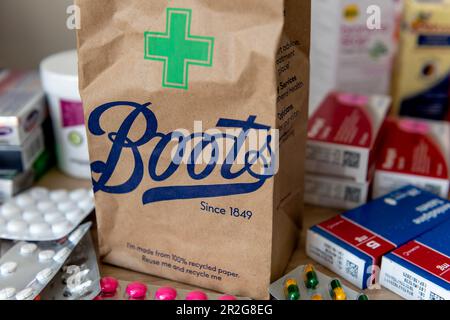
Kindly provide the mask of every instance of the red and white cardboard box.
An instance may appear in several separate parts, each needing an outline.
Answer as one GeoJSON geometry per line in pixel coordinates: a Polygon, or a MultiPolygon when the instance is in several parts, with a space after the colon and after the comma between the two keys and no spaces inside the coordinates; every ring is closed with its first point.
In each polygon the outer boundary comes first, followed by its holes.
{"type": "Polygon", "coordinates": [[[356,182],[363,183],[369,180],[375,168],[375,162],[376,148],[381,138],[381,129],[391,104],[391,98],[383,95],[364,96],[345,93],[331,93],[323,102],[310,119],[308,126],[308,138],[305,167],[307,172],[312,173],[351,179],[356,182]]]}
{"type": "Polygon", "coordinates": [[[389,119],[386,124],[385,137],[376,168],[373,190],[373,197],[379,197],[403,186],[412,184],[445,198],[448,197],[450,182],[450,123],[444,122],[404,118],[402,119],[389,119]]]}
{"type": "Polygon", "coordinates": [[[319,175],[309,174],[305,174],[305,186],[304,199],[306,203],[324,207],[349,210],[360,206],[367,203],[371,181],[360,183],[355,182],[349,179],[345,179],[319,175]]]}
{"type": "Polygon", "coordinates": [[[394,292],[406,299],[411,300],[450,300],[450,221],[447,221],[438,227],[401,247],[383,257],[380,278],[381,285],[394,292]]]}

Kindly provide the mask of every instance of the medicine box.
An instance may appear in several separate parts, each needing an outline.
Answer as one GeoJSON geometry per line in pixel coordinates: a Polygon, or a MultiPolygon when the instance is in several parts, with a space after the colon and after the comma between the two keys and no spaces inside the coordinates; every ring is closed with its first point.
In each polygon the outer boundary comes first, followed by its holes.
{"type": "Polygon", "coordinates": [[[23,173],[14,172],[2,174],[0,174],[0,204],[4,202],[12,197],[19,192],[31,186],[34,182],[35,174],[33,170],[29,170],[23,173]]]}
{"type": "Polygon", "coordinates": [[[31,168],[36,159],[41,155],[45,148],[44,138],[42,128],[38,127],[30,133],[28,138],[25,140],[21,146],[0,145],[0,174],[6,174],[14,172],[24,172],[31,168]]]}
{"type": "Polygon", "coordinates": [[[367,96],[335,92],[329,94],[310,119],[308,125],[308,136],[305,166],[307,172],[351,179],[360,183],[364,183],[370,179],[375,168],[375,161],[376,149],[381,139],[382,126],[391,104],[391,98],[381,95],[367,96]]]}
{"type": "Polygon", "coordinates": [[[447,222],[438,227],[392,252],[383,258],[380,279],[381,285],[408,300],[450,300],[450,222],[447,222]]]}
{"type": "Polygon", "coordinates": [[[381,257],[434,228],[450,218],[450,202],[428,192],[412,186],[407,186],[365,205],[330,219],[313,227],[308,231],[306,249],[308,256],[325,266],[356,286],[362,289],[370,287],[378,281],[377,276],[381,263],[381,257]]]}
{"type": "Polygon", "coordinates": [[[328,176],[309,174],[305,174],[305,189],[304,198],[306,203],[314,205],[318,205],[324,207],[343,209],[352,209],[366,203],[368,197],[370,186],[370,182],[358,183],[348,179],[337,178],[328,176]]]}
{"type": "Polygon", "coordinates": [[[439,120],[445,120],[449,110],[450,74],[450,0],[435,0],[431,1],[419,0],[406,0],[400,39],[400,46],[396,74],[396,78],[394,82],[394,110],[401,115],[439,120]]]}
{"type": "Polygon", "coordinates": [[[28,72],[5,70],[0,70],[0,144],[5,145],[12,145],[19,146],[27,139],[35,128],[39,127],[47,116],[48,112],[46,106],[43,91],[41,87],[38,73],[33,71],[28,72]]]}
{"type": "Polygon", "coordinates": [[[311,55],[311,70],[310,109],[312,113],[331,90],[337,90],[369,95],[376,94],[390,94],[391,72],[397,45],[397,41],[395,37],[398,0],[314,0],[310,2],[312,6],[311,55]]]}
{"type": "Polygon", "coordinates": [[[373,190],[373,197],[379,197],[403,186],[411,184],[436,194],[444,198],[448,197],[450,182],[450,123],[439,121],[415,120],[410,118],[392,119],[386,122],[385,137],[376,168],[373,190]]]}

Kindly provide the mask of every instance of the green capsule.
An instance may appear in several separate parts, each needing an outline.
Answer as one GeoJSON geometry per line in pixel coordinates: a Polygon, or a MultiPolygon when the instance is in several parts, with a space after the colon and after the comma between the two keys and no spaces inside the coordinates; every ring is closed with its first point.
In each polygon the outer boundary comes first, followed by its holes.
{"type": "Polygon", "coordinates": [[[310,265],[305,266],[304,273],[304,280],[306,288],[311,289],[316,289],[319,283],[318,278],[313,266],[309,264],[310,265]]]}
{"type": "Polygon", "coordinates": [[[287,300],[299,300],[300,298],[300,293],[298,285],[296,280],[294,279],[287,279],[285,283],[285,295],[287,300]]]}
{"type": "Polygon", "coordinates": [[[358,300],[362,301],[369,300],[368,296],[364,294],[360,294],[358,297],[358,300]]]}

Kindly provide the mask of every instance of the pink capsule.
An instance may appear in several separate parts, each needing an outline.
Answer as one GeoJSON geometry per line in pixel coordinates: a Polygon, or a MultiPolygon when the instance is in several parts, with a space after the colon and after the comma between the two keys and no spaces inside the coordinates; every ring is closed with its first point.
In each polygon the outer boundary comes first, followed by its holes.
{"type": "Polygon", "coordinates": [[[147,287],[145,284],[138,282],[133,282],[128,285],[126,289],[126,293],[128,296],[130,301],[131,300],[145,300],[147,292],[147,287]]]}
{"type": "Polygon", "coordinates": [[[158,289],[155,294],[155,299],[158,300],[176,300],[177,295],[177,291],[174,288],[170,287],[162,287],[158,289]]]}
{"type": "Polygon", "coordinates": [[[119,285],[118,280],[112,277],[105,277],[100,280],[100,284],[102,295],[105,297],[112,297],[116,295],[118,286],[119,285]]]}
{"type": "Polygon", "coordinates": [[[229,295],[224,295],[220,297],[219,300],[228,301],[237,300],[237,298],[233,296],[229,295]]]}
{"type": "Polygon", "coordinates": [[[186,300],[208,300],[208,296],[204,293],[200,291],[192,291],[186,296],[186,300]]]}

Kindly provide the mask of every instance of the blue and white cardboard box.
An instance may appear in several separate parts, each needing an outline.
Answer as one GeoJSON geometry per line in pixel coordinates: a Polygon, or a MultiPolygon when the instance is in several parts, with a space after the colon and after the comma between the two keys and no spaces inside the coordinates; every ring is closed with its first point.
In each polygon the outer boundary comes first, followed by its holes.
{"type": "Polygon", "coordinates": [[[306,248],[308,256],[325,266],[359,288],[365,289],[377,283],[382,257],[390,252],[438,226],[450,218],[450,202],[428,192],[412,186],[407,186],[375,200],[365,205],[342,214],[317,225],[308,230],[306,248]]]}
{"type": "Polygon", "coordinates": [[[408,300],[450,300],[450,220],[438,227],[383,257],[380,278],[381,285],[408,300]]]}

